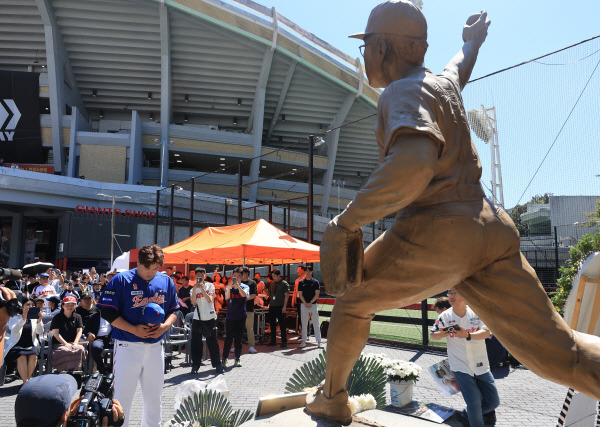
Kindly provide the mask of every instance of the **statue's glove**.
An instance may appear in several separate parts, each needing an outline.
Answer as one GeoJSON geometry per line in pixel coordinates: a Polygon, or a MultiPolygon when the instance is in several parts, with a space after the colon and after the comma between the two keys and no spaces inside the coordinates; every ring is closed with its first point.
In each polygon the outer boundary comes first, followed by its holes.
{"type": "Polygon", "coordinates": [[[346,229],[339,225],[339,215],[329,222],[324,232],[320,248],[320,259],[322,278],[324,282],[327,293],[336,296],[342,296],[346,291],[347,287],[356,287],[362,284],[364,251],[363,244],[363,234],[360,228],[356,231],[351,231],[346,229]]]}

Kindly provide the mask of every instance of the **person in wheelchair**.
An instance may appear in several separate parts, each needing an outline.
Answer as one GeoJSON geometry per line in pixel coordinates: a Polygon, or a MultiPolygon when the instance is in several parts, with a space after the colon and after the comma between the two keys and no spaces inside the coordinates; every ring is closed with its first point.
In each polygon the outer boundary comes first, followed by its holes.
{"type": "Polygon", "coordinates": [[[22,314],[18,314],[10,318],[7,326],[10,336],[7,340],[4,351],[4,363],[9,363],[16,362],[17,367],[17,371],[24,384],[31,378],[35,369],[40,349],[39,342],[37,336],[43,333],[42,311],[40,309],[36,317],[28,318],[29,311],[34,305],[34,299],[26,298],[23,302],[22,314]]]}

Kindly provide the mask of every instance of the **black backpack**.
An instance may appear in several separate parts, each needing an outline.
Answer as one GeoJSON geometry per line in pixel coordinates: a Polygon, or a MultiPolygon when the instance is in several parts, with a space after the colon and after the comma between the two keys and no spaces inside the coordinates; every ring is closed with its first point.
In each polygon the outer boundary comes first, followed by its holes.
{"type": "Polygon", "coordinates": [[[490,369],[493,369],[498,367],[505,362],[508,356],[508,351],[493,334],[489,338],[485,339],[485,342],[489,361],[490,369]]]}

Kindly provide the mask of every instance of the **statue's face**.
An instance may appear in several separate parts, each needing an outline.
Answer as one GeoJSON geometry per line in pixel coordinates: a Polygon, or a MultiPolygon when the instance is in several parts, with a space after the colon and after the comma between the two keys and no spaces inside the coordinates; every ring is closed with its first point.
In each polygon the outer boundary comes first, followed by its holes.
{"type": "Polygon", "coordinates": [[[367,35],[364,40],[365,47],[364,54],[365,70],[369,81],[369,85],[373,87],[386,87],[387,85],[383,76],[383,62],[384,56],[381,51],[382,46],[385,42],[382,39],[375,35],[367,35]]]}

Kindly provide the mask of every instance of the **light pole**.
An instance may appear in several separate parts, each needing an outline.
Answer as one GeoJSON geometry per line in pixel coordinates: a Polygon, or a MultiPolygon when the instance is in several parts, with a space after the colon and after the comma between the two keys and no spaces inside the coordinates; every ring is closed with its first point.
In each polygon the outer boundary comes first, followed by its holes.
{"type": "Polygon", "coordinates": [[[308,207],[307,218],[308,216],[308,242],[313,244],[314,224],[314,214],[313,212],[314,208],[314,190],[313,185],[314,163],[314,149],[324,144],[325,140],[319,136],[310,135],[309,139],[308,154],[308,207]]]}
{"type": "Polygon", "coordinates": [[[344,188],[345,184],[345,179],[340,180],[340,179],[336,180],[333,180],[332,184],[337,186],[337,202],[338,216],[340,213],[340,187],[343,188],[344,188]]]}
{"type": "Polygon", "coordinates": [[[114,230],[115,208],[115,199],[131,199],[131,196],[122,196],[108,195],[101,193],[97,193],[97,196],[101,197],[110,198],[112,199],[111,220],[111,249],[110,264],[109,268],[113,268],[112,267],[114,259],[114,235],[115,237],[114,230]]]}

